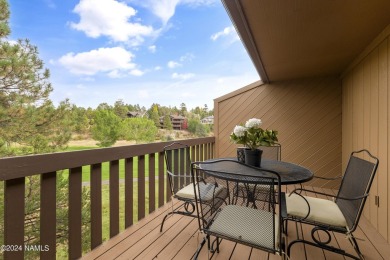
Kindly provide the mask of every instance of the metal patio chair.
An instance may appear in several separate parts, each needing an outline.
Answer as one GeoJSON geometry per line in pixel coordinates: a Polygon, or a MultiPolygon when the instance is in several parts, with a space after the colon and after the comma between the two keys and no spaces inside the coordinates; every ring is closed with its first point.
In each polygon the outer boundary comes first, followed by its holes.
{"type": "Polygon", "coordinates": [[[274,160],[280,161],[281,159],[281,145],[277,143],[271,146],[261,146],[257,149],[259,149],[263,151],[262,155],[262,158],[274,160]]]}
{"type": "MultiPolygon", "coordinates": [[[[194,186],[192,182],[191,169],[190,149],[187,145],[175,142],[163,148],[166,165],[167,177],[172,198],[172,210],[165,215],[160,227],[160,232],[162,232],[164,224],[169,215],[176,214],[197,218],[198,214],[194,213],[196,209],[195,203],[194,186]],[[173,205],[173,198],[179,200],[180,204],[175,209],[173,205]]],[[[205,200],[207,200],[209,195],[214,185],[204,182],[199,175],[195,185],[201,190],[205,200]]],[[[217,191],[221,191],[221,189],[217,189],[217,191]]]]}
{"type": "Polygon", "coordinates": [[[296,221],[314,226],[311,233],[312,238],[314,242],[302,239],[295,240],[289,243],[287,253],[289,255],[292,246],[297,243],[302,243],[314,246],[356,259],[364,259],[353,233],[357,227],[363,210],[364,205],[369,194],[370,188],[379,164],[379,160],[366,150],[359,150],[361,151],[352,152],[338,192],[336,196],[333,195],[300,188],[293,191],[286,198],[288,215],[286,222],[285,230],[287,230],[287,221],[296,221]],[[355,256],[342,249],[331,246],[329,244],[332,238],[330,231],[345,234],[359,256],[355,256]],[[302,191],[324,196],[333,197],[334,201],[330,200],[301,195],[302,191]],[[321,231],[328,235],[324,242],[317,239],[316,233],[321,231]]]}
{"type": "MultiPolygon", "coordinates": [[[[261,146],[257,149],[259,149],[263,151],[262,156],[262,158],[271,160],[275,160],[280,161],[281,159],[281,145],[279,144],[275,144],[271,146],[261,146]]],[[[269,186],[256,185],[256,190],[255,188],[254,192],[258,193],[258,196],[263,196],[263,201],[268,201],[269,199],[268,195],[269,196],[270,194],[268,190],[269,186]]],[[[239,187],[242,187],[242,184],[239,184],[239,187]]]]}
{"type": "MultiPolygon", "coordinates": [[[[198,199],[198,209],[199,219],[204,219],[200,224],[201,230],[205,235],[194,256],[194,259],[198,259],[199,254],[206,242],[208,246],[208,254],[215,254],[224,248],[220,243],[222,239],[228,240],[275,254],[278,254],[284,257],[284,241],[282,231],[282,215],[286,217],[284,194],[280,193],[280,176],[275,172],[265,170],[261,170],[256,176],[246,175],[248,169],[254,167],[231,160],[216,160],[209,162],[201,162],[194,164],[192,173],[195,180],[198,176],[202,176],[209,183],[214,183],[214,187],[225,187],[227,192],[213,193],[213,201],[204,201],[201,195],[198,199]],[[264,201],[258,199],[256,194],[251,191],[256,188],[256,185],[260,185],[267,186],[271,199],[268,203],[273,203],[269,210],[262,210],[264,201]],[[242,184],[247,190],[248,194],[253,194],[250,204],[238,194],[237,184],[242,184]],[[273,188],[278,185],[279,188],[273,188]],[[252,204],[256,204],[255,208],[252,204]]],[[[195,194],[202,194],[201,189],[195,194]]]]}

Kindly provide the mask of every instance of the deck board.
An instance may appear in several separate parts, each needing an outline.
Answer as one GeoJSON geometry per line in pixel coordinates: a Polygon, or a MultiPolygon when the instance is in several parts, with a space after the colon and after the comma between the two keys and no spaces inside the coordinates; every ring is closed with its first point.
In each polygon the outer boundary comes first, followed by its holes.
{"type": "MultiPolygon", "coordinates": [[[[98,259],[178,259],[191,259],[203,238],[203,234],[198,231],[198,223],[196,219],[178,215],[174,215],[165,221],[163,233],[159,231],[161,222],[166,213],[170,211],[172,204],[166,204],[145,218],[111,239],[105,242],[94,250],[82,257],[83,260],[98,259]]],[[[360,225],[355,233],[355,237],[364,239],[364,241],[357,240],[361,250],[367,260],[390,259],[390,246],[386,242],[373,228],[363,216],[360,221],[360,225]]],[[[226,259],[265,259],[272,260],[281,258],[277,255],[269,254],[260,250],[237,244],[230,241],[223,240],[220,245],[220,252],[213,255],[211,259],[221,260],[226,259]]],[[[312,259],[318,260],[327,259],[347,259],[337,254],[329,252],[310,246],[299,244],[292,246],[291,260],[312,259]]],[[[289,222],[288,231],[287,243],[292,241],[297,238],[297,229],[306,239],[310,238],[310,226],[289,222]]],[[[332,243],[336,246],[340,246],[348,252],[355,254],[351,245],[342,234],[333,234],[335,239],[332,243]]],[[[200,253],[199,259],[207,259],[209,254],[206,244],[200,253]]]]}

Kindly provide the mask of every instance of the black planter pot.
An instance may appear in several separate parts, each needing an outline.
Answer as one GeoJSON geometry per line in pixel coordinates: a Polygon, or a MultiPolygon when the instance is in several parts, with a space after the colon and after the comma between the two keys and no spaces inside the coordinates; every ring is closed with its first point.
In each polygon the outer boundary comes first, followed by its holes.
{"type": "Polygon", "coordinates": [[[250,149],[246,149],[244,150],[245,156],[245,163],[252,166],[259,167],[261,166],[261,159],[262,153],[263,151],[259,149],[252,150],[250,149]]]}

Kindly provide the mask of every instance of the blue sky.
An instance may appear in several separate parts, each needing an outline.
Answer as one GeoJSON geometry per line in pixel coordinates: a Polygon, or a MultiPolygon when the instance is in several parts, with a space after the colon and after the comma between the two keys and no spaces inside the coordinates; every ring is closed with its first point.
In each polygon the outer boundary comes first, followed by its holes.
{"type": "Polygon", "coordinates": [[[120,1],[110,0],[9,0],[11,12],[10,26],[12,31],[10,39],[28,38],[39,49],[40,57],[51,72],[51,80],[54,90],[50,98],[56,103],[69,97],[70,102],[79,106],[95,108],[99,104],[105,102],[111,105],[117,100],[122,99],[125,103],[136,104],[149,108],[152,102],[167,106],[179,106],[183,102],[190,108],[207,104],[209,108],[213,107],[213,99],[256,81],[259,77],[245,49],[240,41],[220,0],[124,0],[120,1]]]}

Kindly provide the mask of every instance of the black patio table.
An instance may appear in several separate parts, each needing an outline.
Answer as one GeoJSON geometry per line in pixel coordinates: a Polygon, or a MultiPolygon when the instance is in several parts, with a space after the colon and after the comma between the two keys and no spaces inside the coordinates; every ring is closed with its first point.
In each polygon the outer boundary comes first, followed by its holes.
{"type": "Polygon", "coordinates": [[[306,168],[292,163],[281,161],[265,159],[262,159],[260,168],[254,167],[244,167],[248,165],[242,164],[234,164],[233,167],[231,163],[227,163],[238,159],[233,158],[218,158],[204,161],[204,163],[199,163],[200,167],[205,170],[225,172],[226,171],[232,173],[254,176],[258,175],[261,171],[261,169],[264,169],[276,172],[279,174],[281,181],[280,185],[300,184],[308,181],[312,179],[314,175],[310,170],[306,168]],[[217,164],[209,163],[217,160],[221,162],[217,164]],[[226,164],[222,162],[227,162],[226,164]]]}

